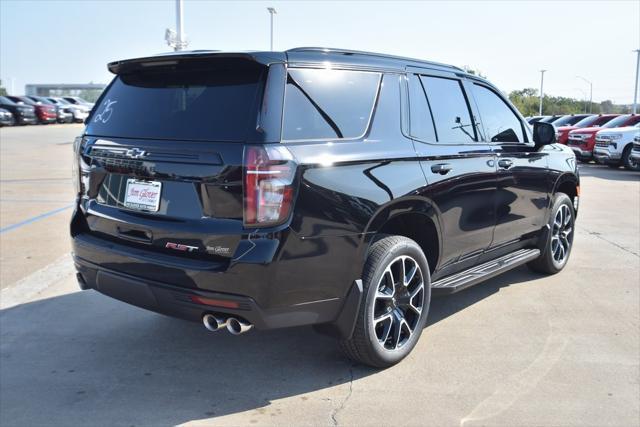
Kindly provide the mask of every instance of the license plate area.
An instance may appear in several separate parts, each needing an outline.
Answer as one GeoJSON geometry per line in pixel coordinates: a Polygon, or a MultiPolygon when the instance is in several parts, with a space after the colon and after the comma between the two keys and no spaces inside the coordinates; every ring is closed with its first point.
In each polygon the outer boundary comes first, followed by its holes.
{"type": "Polygon", "coordinates": [[[124,206],[130,209],[148,212],[155,212],[159,211],[162,186],[162,183],[157,181],[146,181],[130,178],[126,182],[126,190],[124,200],[124,206]]]}

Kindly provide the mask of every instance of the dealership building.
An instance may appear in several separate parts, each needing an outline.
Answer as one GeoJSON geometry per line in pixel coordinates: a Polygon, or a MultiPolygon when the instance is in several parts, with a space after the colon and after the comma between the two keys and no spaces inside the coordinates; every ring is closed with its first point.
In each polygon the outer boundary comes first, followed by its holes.
{"type": "Polygon", "coordinates": [[[105,84],[98,84],[90,83],[88,84],[29,84],[25,85],[25,94],[29,96],[57,96],[66,95],[77,96],[91,94],[95,94],[95,99],[99,95],[106,86],[105,84]]]}

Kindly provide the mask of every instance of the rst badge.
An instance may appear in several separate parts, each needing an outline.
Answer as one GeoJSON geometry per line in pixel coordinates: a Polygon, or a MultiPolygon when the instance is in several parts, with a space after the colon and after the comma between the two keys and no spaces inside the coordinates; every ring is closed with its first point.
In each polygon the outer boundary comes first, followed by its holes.
{"type": "Polygon", "coordinates": [[[167,242],[165,246],[165,248],[181,251],[186,252],[193,252],[198,250],[199,249],[197,246],[193,246],[187,245],[171,242],[167,242]]]}

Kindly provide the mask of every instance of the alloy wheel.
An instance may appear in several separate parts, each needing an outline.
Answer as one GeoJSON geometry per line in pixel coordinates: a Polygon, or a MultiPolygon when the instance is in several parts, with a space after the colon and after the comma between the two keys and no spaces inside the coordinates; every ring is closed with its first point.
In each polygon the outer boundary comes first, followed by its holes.
{"type": "Polygon", "coordinates": [[[388,265],[378,283],[372,313],[373,329],[378,342],[385,350],[395,350],[400,348],[411,338],[419,321],[424,308],[425,292],[424,276],[417,262],[409,256],[399,256],[388,265]]]}
{"type": "Polygon", "coordinates": [[[553,260],[556,265],[562,265],[568,257],[571,248],[573,237],[573,226],[571,209],[566,204],[562,204],[556,213],[554,219],[552,226],[551,249],[553,260]]]}

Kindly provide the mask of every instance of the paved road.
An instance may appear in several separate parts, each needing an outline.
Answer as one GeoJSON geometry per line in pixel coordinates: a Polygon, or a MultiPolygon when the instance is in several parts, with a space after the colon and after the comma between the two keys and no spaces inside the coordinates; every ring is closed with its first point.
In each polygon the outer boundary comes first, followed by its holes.
{"type": "MultiPolygon", "coordinates": [[[[582,204],[572,258],[564,273],[546,278],[522,268],[452,296],[433,300],[429,325],[411,356],[398,366],[380,372],[346,363],[331,340],[313,333],[311,328],[253,332],[236,338],[224,333],[208,333],[199,325],[171,319],[125,305],[91,291],[79,292],[74,281],[66,244],[66,213],[54,214],[1,234],[2,267],[17,270],[0,293],[0,426],[39,426],[113,425],[126,426],[210,425],[435,425],[440,426],[543,425],[637,426],[640,422],[640,235],[640,174],[594,166],[582,167],[582,204]],[[51,244],[44,261],[37,255],[28,259],[23,255],[39,253],[36,245],[51,244]],[[19,250],[6,242],[24,241],[21,257],[13,254],[19,250]],[[34,236],[49,232],[44,243],[34,236]]],[[[10,197],[9,179],[69,178],[66,157],[68,145],[58,152],[55,144],[68,142],[80,129],[32,127],[0,131],[2,154],[2,213],[10,212],[11,221],[3,219],[2,228],[59,207],[44,199],[36,203],[37,186],[10,197]],[[16,139],[21,139],[30,152],[15,154],[16,139]],[[43,167],[24,171],[29,159],[36,159],[43,167]],[[13,160],[5,163],[5,149],[14,149],[13,160]],[[13,202],[20,195],[34,202],[13,202]],[[30,211],[21,210],[28,203],[34,203],[30,211]]],[[[41,198],[69,194],[63,189],[42,191],[41,198]]]]}

